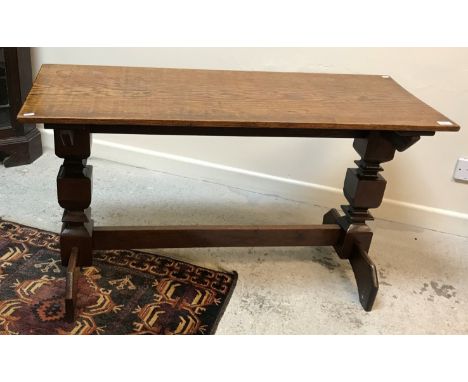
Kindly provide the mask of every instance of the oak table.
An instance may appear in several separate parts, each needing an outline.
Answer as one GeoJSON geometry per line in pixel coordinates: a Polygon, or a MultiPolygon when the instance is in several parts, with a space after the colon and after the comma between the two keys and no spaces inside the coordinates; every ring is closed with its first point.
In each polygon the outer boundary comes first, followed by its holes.
{"type": "Polygon", "coordinates": [[[93,250],[154,248],[285,246],[333,246],[340,258],[349,260],[355,275],[360,302],[365,310],[371,311],[378,289],[377,269],[368,255],[373,232],[365,222],[374,219],[368,209],[377,208],[381,203],[386,185],[385,179],[380,175],[381,163],[392,160],[396,151],[404,151],[424,136],[431,136],[440,131],[458,131],[458,125],[412,95],[386,75],[363,75],[196,70],[64,65],[43,65],[18,116],[20,123],[44,123],[46,129],[54,129],[55,154],[64,160],[57,177],[58,202],[64,210],[60,240],[62,264],[67,267],[66,318],[73,320],[79,267],[92,265],[93,250]],[[91,215],[92,166],[86,164],[91,152],[92,133],[127,134],[221,136],[290,137],[319,138],[352,138],[354,147],[361,159],[356,161],[357,168],[349,168],[346,173],[343,191],[349,205],[342,206],[343,216],[334,208],[323,216],[323,225],[217,226],[93,227],[91,215]]]}

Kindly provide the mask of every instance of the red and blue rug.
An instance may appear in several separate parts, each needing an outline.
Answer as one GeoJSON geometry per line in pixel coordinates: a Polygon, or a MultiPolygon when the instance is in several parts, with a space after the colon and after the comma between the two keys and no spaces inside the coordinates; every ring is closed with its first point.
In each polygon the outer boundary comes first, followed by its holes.
{"type": "Polygon", "coordinates": [[[76,322],[68,323],[64,321],[65,268],[61,266],[57,234],[6,221],[0,221],[0,334],[213,334],[229,301],[237,280],[237,273],[216,271],[166,257],[138,251],[127,250],[95,251],[93,266],[82,269],[79,283],[76,322]]]}

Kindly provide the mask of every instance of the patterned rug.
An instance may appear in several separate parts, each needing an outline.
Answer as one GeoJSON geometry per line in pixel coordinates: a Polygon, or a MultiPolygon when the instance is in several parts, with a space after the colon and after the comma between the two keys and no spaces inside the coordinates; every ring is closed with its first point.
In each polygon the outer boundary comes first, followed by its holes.
{"type": "Polygon", "coordinates": [[[60,264],[60,259],[57,234],[5,221],[0,221],[0,334],[213,334],[230,298],[237,280],[237,273],[218,272],[162,256],[130,250],[95,251],[93,266],[83,268],[79,281],[78,298],[75,323],[64,322],[65,269],[60,264]]]}

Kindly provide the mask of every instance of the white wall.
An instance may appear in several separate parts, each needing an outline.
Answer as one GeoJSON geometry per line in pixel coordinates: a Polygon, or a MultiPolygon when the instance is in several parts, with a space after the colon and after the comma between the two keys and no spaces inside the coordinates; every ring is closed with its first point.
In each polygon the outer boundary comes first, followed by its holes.
{"type": "MultiPolygon", "coordinates": [[[[460,156],[468,156],[468,130],[462,127],[468,126],[468,48],[434,48],[35,48],[33,52],[33,66],[36,73],[42,63],[87,64],[188,68],[379,74],[389,74],[408,90],[461,125],[462,129],[459,133],[441,133],[425,138],[404,153],[398,153],[395,160],[385,165],[384,177],[388,180],[385,202],[379,210],[374,211],[374,216],[406,222],[459,234],[468,234],[468,184],[457,183],[451,180],[456,160],[460,156]]],[[[200,177],[240,187],[269,192],[300,200],[309,200],[328,207],[344,202],[340,191],[344,178],[345,169],[350,166],[357,157],[349,140],[325,139],[265,138],[110,136],[94,136],[94,155],[188,176],[200,177]]],[[[46,144],[50,145],[50,137],[43,137],[46,144]]]]}

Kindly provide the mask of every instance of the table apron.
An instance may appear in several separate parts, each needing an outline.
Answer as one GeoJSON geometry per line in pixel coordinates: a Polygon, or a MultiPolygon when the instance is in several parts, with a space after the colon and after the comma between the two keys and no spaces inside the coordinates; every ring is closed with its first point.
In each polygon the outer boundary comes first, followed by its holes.
{"type": "MultiPolygon", "coordinates": [[[[126,134],[147,135],[197,136],[222,136],[253,137],[278,137],[285,138],[289,137],[304,138],[365,138],[374,130],[367,130],[357,127],[350,126],[347,128],[335,129],[323,127],[324,128],[310,128],[297,126],[285,128],[277,128],[257,126],[230,126],[216,127],[181,125],[176,126],[154,125],[91,125],[69,124],[53,124],[47,123],[43,126],[46,129],[74,131],[80,130],[95,134],[115,134],[122,135],[126,134]]],[[[410,130],[396,131],[392,130],[389,126],[382,126],[380,131],[385,134],[394,134],[404,136],[431,136],[436,133],[433,131],[414,131],[410,130]]]]}

